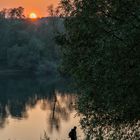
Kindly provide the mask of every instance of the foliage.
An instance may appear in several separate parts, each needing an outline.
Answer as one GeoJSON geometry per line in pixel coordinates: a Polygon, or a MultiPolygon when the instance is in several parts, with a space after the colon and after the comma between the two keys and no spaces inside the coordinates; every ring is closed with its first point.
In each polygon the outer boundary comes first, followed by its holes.
{"type": "Polygon", "coordinates": [[[24,8],[23,7],[19,7],[17,8],[3,9],[4,10],[0,11],[0,17],[3,18],[17,19],[24,19],[25,18],[24,13],[24,8]]]}
{"type": "Polygon", "coordinates": [[[115,124],[115,126],[112,122],[109,126],[108,124],[104,125],[97,125],[96,127],[93,125],[96,125],[92,123],[93,119],[92,121],[93,117],[92,119],[88,117],[89,118],[83,118],[81,121],[82,128],[84,131],[89,137],[89,139],[93,139],[93,140],[97,139],[102,140],[124,140],[128,139],[126,140],[131,140],[133,139],[138,140],[140,136],[140,132],[139,129],[140,125],[140,121],[136,121],[125,123],[119,124],[115,124]],[[90,124],[90,125],[88,124],[89,122],[90,124]]]}
{"type": "MultiPolygon", "coordinates": [[[[79,100],[79,110],[85,115],[98,120],[100,124],[105,123],[115,122],[119,123],[123,121],[128,121],[140,118],[139,117],[140,111],[140,94],[139,96],[140,89],[139,84],[140,86],[140,46],[139,48],[140,42],[139,38],[140,34],[140,11],[139,7],[140,5],[140,1],[134,0],[127,0],[123,1],[109,0],[104,1],[100,0],[75,0],[71,1],[67,0],[61,0],[60,6],[62,10],[62,14],[65,18],[65,25],[66,31],[64,34],[60,34],[57,38],[58,43],[61,45],[62,55],[62,71],[71,75],[74,77],[78,85],[81,89],[83,94],[79,100]]],[[[97,121],[95,124],[98,125],[97,121]]]]}
{"type": "Polygon", "coordinates": [[[27,70],[32,71],[38,74],[44,74],[49,71],[50,72],[56,71],[60,56],[59,55],[59,48],[56,44],[54,40],[55,33],[54,32],[54,28],[57,29],[58,27],[60,31],[64,27],[60,28],[59,27],[62,23],[58,17],[55,21],[55,23],[51,21],[54,19],[48,18],[42,19],[38,19],[35,21],[29,20],[31,19],[24,18],[24,8],[20,7],[19,8],[5,9],[3,9],[0,13],[0,61],[1,69],[14,69],[27,70]]]}

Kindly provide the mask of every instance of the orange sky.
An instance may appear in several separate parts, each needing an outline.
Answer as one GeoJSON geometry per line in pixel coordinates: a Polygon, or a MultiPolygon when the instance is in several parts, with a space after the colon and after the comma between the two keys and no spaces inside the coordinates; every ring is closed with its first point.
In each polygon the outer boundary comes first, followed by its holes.
{"type": "Polygon", "coordinates": [[[47,7],[52,4],[55,6],[57,5],[59,0],[0,0],[0,10],[4,8],[8,8],[21,6],[25,8],[25,15],[28,16],[30,16],[28,15],[32,12],[36,13],[39,17],[47,16],[47,7]]]}

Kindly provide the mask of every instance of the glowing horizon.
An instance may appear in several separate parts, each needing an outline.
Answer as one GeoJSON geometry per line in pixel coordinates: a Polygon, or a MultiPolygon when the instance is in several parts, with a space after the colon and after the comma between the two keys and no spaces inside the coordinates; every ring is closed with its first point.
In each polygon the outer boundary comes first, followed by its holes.
{"type": "Polygon", "coordinates": [[[35,15],[37,14],[33,12],[31,14],[30,12],[29,18],[34,19],[35,19],[39,16],[35,15]]]}
{"type": "Polygon", "coordinates": [[[28,17],[29,17],[30,13],[34,12],[39,17],[43,17],[48,16],[47,9],[48,6],[52,4],[56,7],[58,5],[58,1],[60,0],[35,0],[37,1],[29,0],[31,1],[27,0],[12,0],[12,3],[11,0],[0,0],[0,10],[4,9],[5,8],[9,9],[10,8],[16,8],[20,6],[24,8],[25,9],[24,12],[25,16],[28,17]]]}

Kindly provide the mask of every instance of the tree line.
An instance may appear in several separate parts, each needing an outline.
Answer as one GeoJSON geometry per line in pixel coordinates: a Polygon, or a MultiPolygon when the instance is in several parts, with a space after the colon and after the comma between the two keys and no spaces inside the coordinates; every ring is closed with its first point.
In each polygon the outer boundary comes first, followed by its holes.
{"type": "Polygon", "coordinates": [[[0,60],[1,70],[9,69],[18,70],[30,71],[38,73],[44,73],[49,72],[56,71],[58,63],[59,63],[59,46],[55,43],[54,38],[56,29],[61,30],[63,30],[62,22],[61,19],[57,18],[51,18],[53,17],[48,18],[32,20],[24,17],[24,8],[20,7],[17,8],[5,9],[4,9],[0,11],[0,60]]]}

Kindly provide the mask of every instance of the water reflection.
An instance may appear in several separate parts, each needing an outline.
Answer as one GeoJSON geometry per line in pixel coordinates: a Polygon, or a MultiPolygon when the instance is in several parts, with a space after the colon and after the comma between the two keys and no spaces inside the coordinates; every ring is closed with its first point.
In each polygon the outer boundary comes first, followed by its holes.
{"type": "MultiPolygon", "coordinates": [[[[78,125],[79,118],[73,118],[76,113],[74,109],[76,94],[72,94],[74,90],[70,88],[67,79],[66,81],[63,79],[55,80],[51,77],[36,79],[26,77],[14,78],[4,78],[6,77],[0,79],[0,136],[3,140],[14,139],[18,139],[22,140],[26,139],[35,140],[39,140],[40,135],[45,129],[49,135],[51,139],[68,139],[68,132],[71,127],[76,124],[78,125]],[[30,127],[30,131],[26,130],[30,127]]],[[[81,131],[79,128],[79,134],[81,131]]]]}

